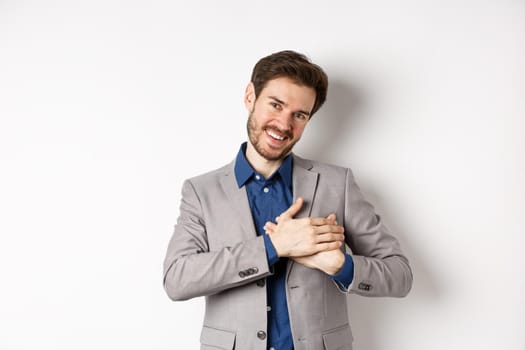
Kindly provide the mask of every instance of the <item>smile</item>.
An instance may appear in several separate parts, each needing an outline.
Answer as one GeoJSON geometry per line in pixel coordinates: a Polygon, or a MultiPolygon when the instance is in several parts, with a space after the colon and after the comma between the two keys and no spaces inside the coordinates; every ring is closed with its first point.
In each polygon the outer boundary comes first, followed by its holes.
{"type": "Polygon", "coordinates": [[[286,140],[284,139],[287,137],[283,136],[282,136],[271,130],[266,129],[265,131],[267,135],[268,135],[274,139],[280,141],[286,140]]]}

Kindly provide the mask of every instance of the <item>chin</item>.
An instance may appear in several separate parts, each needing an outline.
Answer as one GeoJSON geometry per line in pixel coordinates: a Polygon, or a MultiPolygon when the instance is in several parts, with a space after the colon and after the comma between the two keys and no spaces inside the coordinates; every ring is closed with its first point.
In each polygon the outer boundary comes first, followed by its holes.
{"type": "Polygon", "coordinates": [[[278,151],[263,149],[264,150],[259,150],[258,153],[267,160],[272,161],[276,161],[284,159],[288,154],[287,150],[278,151]]]}

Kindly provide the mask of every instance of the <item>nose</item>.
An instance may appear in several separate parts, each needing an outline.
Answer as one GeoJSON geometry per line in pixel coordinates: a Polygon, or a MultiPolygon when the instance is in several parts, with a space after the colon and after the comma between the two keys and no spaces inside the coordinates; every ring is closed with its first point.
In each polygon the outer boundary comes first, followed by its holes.
{"type": "Polygon", "coordinates": [[[282,111],[277,118],[279,127],[280,128],[287,131],[292,129],[293,123],[293,115],[291,112],[287,111],[282,111]]]}

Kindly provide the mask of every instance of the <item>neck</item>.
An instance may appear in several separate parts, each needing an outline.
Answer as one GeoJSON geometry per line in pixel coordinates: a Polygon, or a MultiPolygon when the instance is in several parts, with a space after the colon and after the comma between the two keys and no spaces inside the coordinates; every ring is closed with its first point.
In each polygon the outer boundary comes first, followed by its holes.
{"type": "Polygon", "coordinates": [[[246,152],[246,158],[250,164],[257,172],[261,174],[266,178],[267,178],[275,172],[283,162],[283,159],[275,160],[269,160],[265,158],[260,155],[248,140],[246,152]]]}

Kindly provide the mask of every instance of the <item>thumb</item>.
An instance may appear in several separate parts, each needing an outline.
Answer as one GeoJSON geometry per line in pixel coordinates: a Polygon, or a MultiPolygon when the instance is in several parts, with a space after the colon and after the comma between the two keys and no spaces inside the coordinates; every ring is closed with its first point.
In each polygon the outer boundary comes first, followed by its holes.
{"type": "Polygon", "coordinates": [[[301,209],[304,202],[304,201],[300,196],[287,210],[280,215],[280,219],[285,219],[283,218],[289,219],[293,218],[300,210],[301,209]]]}
{"type": "Polygon", "coordinates": [[[335,214],[331,213],[333,214],[329,214],[326,218],[330,223],[331,221],[331,224],[337,224],[336,219],[336,218],[335,214]]]}
{"type": "Polygon", "coordinates": [[[264,228],[266,234],[270,234],[275,232],[275,230],[277,227],[277,225],[271,222],[266,222],[263,228],[264,228]]]}

